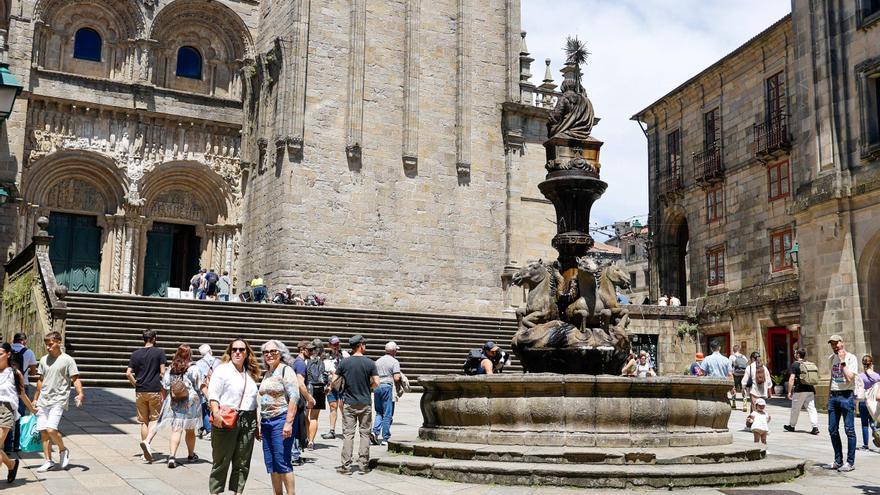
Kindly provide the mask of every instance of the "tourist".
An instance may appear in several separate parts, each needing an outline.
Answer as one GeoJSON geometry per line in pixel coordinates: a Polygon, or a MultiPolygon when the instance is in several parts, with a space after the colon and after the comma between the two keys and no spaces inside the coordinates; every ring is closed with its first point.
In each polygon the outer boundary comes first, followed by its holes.
{"type": "Polygon", "coordinates": [[[204,278],[206,271],[205,269],[200,269],[196,274],[191,277],[190,284],[193,294],[194,299],[204,299],[204,278]]]}
{"type": "Polygon", "coordinates": [[[226,490],[228,474],[228,489],[238,494],[243,493],[248,476],[255,437],[259,438],[256,413],[258,389],[256,383],[261,377],[261,368],[251,348],[245,340],[238,339],[229,343],[222,358],[222,362],[213,372],[209,385],[209,402],[211,410],[212,426],[211,442],[213,463],[209,480],[209,492],[216,495],[226,490]]]}
{"type": "Polygon", "coordinates": [[[766,441],[769,430],[769,423],[771,420],[771,416],[765,412],[766,403],[764,399],[758,399],[755,403],[755,410],[751,412],[747,419],[746,425],[750,428],[753,434],[754,443],[762,443],[765,448],[768,441],[766,441]]]}
{"type": "Polygon", "coordinates": [[[219,277],[215,271],[214,268],[210,268],[204,276],[205,290],[206,299],[215,301],[218,290],[218,285],[219,277]]]}
{"type": "Polygon", "coordinates": [[[385,344],[385,355],[376,360],[376,367],[379,378],[379,386],[374,389],[373,404],[376,413],[370,437],[374,445],[386,445],[391,435],[390,430],[393,418],[396,387],[401,378],[401,368],[396,356],[400,348],[393,340],[385,344]]]}
{"type": "MultiPolygon", "coordinates": [[[[11,430],[15,428],[20,416],[18,411],[20,401],[31,413],[37,413],[35,408],[25,393],[24,378],[23,374],[11,364],[13,352],[12,347],[9,343],[3,343],[0,347],[0,443],[4,443],[11,430]]],[[[7,479],[8,484],[15,481],[20,463],[19,459],[14,460],[0,450],[0,461],[8,468],[7,479]]]]}
{"type": "Polygon", "coordinates": [[[228,302],[230,297],[232,282],[229,275],[228,271],[224,271],[218,280],[217,285],[219,300],[226,302],[228,302]]]}
{"type": "Polygon", "coordinates": [[[261,353],[266,369],[259,389],[260,429],[265,467],[270,476],[274,494],[282,495],[284,489],[288,495],[294,494],[295,482],[291,460],[293,441],[293,425],[297,410],[296,404],[299,398],[299,385],[295,374],[288,364],[292,359],[286,346],[278,340],[269,340],[261,346],[261,353]]]}
{"type": "Polygon", "coordinates": [[[669,300],[668,296],[664,294],[659,297],[658,302],[658,306],[668,306],[668,300],[669,300]]]}
{"type": "MultiPolygon", "coordinates": [[[[796,428],[800,412],[803,407],[806,407],[809,417],[811,425],[810,433],[817,436],[820,432],[818,426],[818,415],[815,403],[815,386],[803,382],[802,378],[805,374],[804,367],[806,352],[804,349],[798,349],[795,354],[796,360],[791,366],[789,370],[790,374],[788,384],[788,391],[787,398],[792,401],[790,412],[790,420],[788,424],[783,426],[784,430],[788,432],[794,432],[796,428]]],[[[810,362],[809,365],[816,366],[810,362]]]]}
{"type": "Polygon", "coordinates": [[[769,398],[772,384],[769,371],[762,361],[759,352],[752,352],[750,358],[750,362],[742,379],[743,393],[748,395],[751,406],[751,410],[755,410],[755,405],[758,399],[765,399],[769,398]]]}
{"type": "Polygon", "coordinates": [[[363,473],[369,472],[370,437],[371,427],[371,391],[380,385],[376,364],[364,355],[366,347],[366,339],[360,335],[355,335],[348,340],[352,351],[352,356],[341,361],[337,369],[338,380],[343,380],[342,394],[344,403],[342,412],[343,420],[343,435],[344,439],[341,454],[341,465],[337,467],[337,472],[344,474],[351,474],[352,456],[354,441],[355,430],[359,429],[360,433],[358,470],[363,473]]]}
{"type": "Polygon", "coordinates": [[[326,408],[326,392],[329,385],[329,374],[326,369],[324,362],[324,355],[323,342],[316,338],[311,342],[310,355],[307,365],[307,379],[309,390],[314,402],[312,406],[308,411],[308,435],[307,448],[310,450],[315,450],[314,440],[317,434],[320,412],[326,408]]]}
{"type": "Polygon", "coordinates": [[[681,306],[681,302],[679,298],[674,295],[673,294],[670,298],[669,296],[668,302],[669,306],[674,307],[679,307],[681,306]]]}
{"type": "Polygon", "coordinates": [[[482,354],[480,364],[476,371],[476,374],[495,374],[494,365],[494,359],[496,354],[500,352],[500,347],[496,345],[493,341],[487,341],[482,348],[482,354]]]}
{"type": "Polygon", "coordinates": [[[261,303],[265,301],[268,295],[268,292],[264,282],[263,278],[256,274],[250,283],[252,293],[253,301],[257,303],[261,303]]]}
{"type": "Polygon", "coordinates": [[[880,382],[880,375],[874,371],[874,365],[872,356],[868,355],[863,355],[862,362],[864,372],[857,376],[861,381],[860,389],[861,391],[861,397],[857,397],[857,401],[863,440],[862,450],[870,450],[869,443],[869,431],[871,432],[871,436],[875,435],[876,427],[868,408],[864,395],[865,391],[870,390],[876,383],[880,382]]]}
{"type": "Polygon", "coordinates": [[[828,468],[845,472],[853,471],[857,442],[854,425],[854,384],[858,368],[858,362],[856,356],[846,351],[842,337],[836,334],[831,336],[828,342],[832,349],[833,353],[829,358],[830,371],[828,409],[829,432],[834,452],[834,461],[828,468]],[[847,437],[847,456],[846,463],[843,462],[842,444],[839,434],[839,423],[842,418],[844,423],[844,430],[847,437]]]}
{"type": "Polygon", "coordinates": [[[633,351],[631,349],[626,359],[626,363],[623,367],[621,371],[621,376],[635,376],[635,371],[638,364],[638,361],[633,351]]]}
{"type": "Polygon", "coordinates": [[[301,466],[303,463],[301,456],[303,451],[307,445],[308,431],[308,414],[306,411],[312,407],[315,403],[314,399],[311,395],[308,380],[308,364],[314,345],[307,341],[303,340],[298,343],[298,354],[293,363],[293,369],[296,375],[300,395],[298,401],[296,415],[293,426],[293,430],[294,440],[292,452],[292,462],[294,466],[301,466]]]}
{"type": "Polygon", "coordinates": [[[210,409],[208,403],[208,387],[212,373],[220,361],[212,355],[212,351],[210,345],[206,344],[202,344],[198,349],[201,358],[196,362],[202,381],[199,388],[202,413],[202,426],[199,430],[198,434],[199,438],[209,437],[211,431],[210,414],[210,409]]]}
{"type": "Polygon", "coordinates": [[[705,376],[720,378],[732,378],[732,371],[730,367],[729,359],[720,353],[721,343],[717,340],[710,341],[710,349],[711,353],[709,357],[704,359],[700,365],[701,370],[705,376]]]}
{"type": "Polygon", "coordinates": [[[202,376],[196,363],[192,363],[192,353],[189,345],[182,344],[178,348],[172,360],[171,366],[165,371],[162,384],[166,392],[160,421],[153,433],[166,426],[171,426],[170,449],[167,461],[168,468],[177,467],[176,454],[183,433],[187,449],[187,462],[195,462],[198,458],[195,453],[196,430],[202,426],[202,418],[201,403],[199,391],[202,383],[202,376]]]}
{"type": "Polygon", "coordinates": [[[633,372],[633,376],[640,378],[644,378],[650,376],[656,376],[656,373],[653,368],[648,362],[647,358],[647,354],[643,350],[638,357],[638,361],[633,372]]]}
{"type": "Polygon", "coordinates": [[[623,305],[627,305],[631,304],[631,303],[628,297],[620,292],[619,290],[616,290],[616,298],[618,303],[623,305]]]}
{"type": "Polygon", "coordinates": [[[702,363],[704,359],[704,353],[695,353],[695,360],[690,366],[688,371],[691,376],[702,376],[705,374],[702,368],[702,363]]]}
{"type": "MultiPolygon", "coordinates": [[[[740,351],[740,344],[733,344],[733,353],[729,356],[730,366],[733,373],[734,385],[730,393],[731,394],[732,408],[736,410],[736,397],[737,391],[742,392],[742,388],[741,381],[749,364],[749,360],[740,351]]],[[[743,392],[743,410],[746,411],[746,396],[743,392]]]]}
{"type": "Polygon", "coordinates": [[[156,332],[150,328],[142,331],[143,346],[132,353],[126,372],[126,376],[130,384],[135,388],[136,396],[135,404],[137,415],[137,420],[140,425],[140,446],[145,461],[152,462],[153,456],[149,439],[153,439],[150,434],[151,428],[158,418],[165,398],[161,380],[165,373],[165,367],[167,363],[165,352],[156,346],[156,332]]]}
{"type": "MultiPolygon", "coordinates": [[[[38,364],[34,352],[27,347],[27,336],[23,333],[17,333],[13,336],[12,351],[10,358],[10,364],[22,374],[23,378],[23,383],[26,395],[31,398],[33,392],[30,387],[29,376],[35,372],[38,364]]],[[[17,420],[14,426],[7,437],[4,446],[4,450],[8,453],[20,452],[20,420],[17,420]]],[[[19,401],[18,412],[19,416],[23,415],[26,410],[25,405],[23,401],[19,401]]]]}
{"type": "MultiPolygon", "coordinates": [[[[325,368],[329,375],[329,382],[332,383],[336,377],[336,370],[341,360],[350,356],[348,352],[340,349],[340,340],[338,336],[332,336],[329,341],[329,349],[324,362],[325,368]]],[[[330,430],[326,433],[321,435],[323,439],[336,439],[335,427],[337,420],[337,414],[341,409],[343,403],[341,393],[330,387],[327,397],[328,405],[330,412],[330,430]]]]}
{"type": "Polygon", "coordinates": [[[53,469],[56,465],[52,458],[52,445],[58,446],[61,469],[67,469],[70,461],[70,454],[63,441],[59,426],[61,418],[68,406],[71,384],[76,390],[75,403],[76,407],[81,407],[84,401],[83,389],[76,363],[72,357],[62,351],[62,338],[60,333],[52,331],[43,339],[47,352],[41,359],[38,366],[39,378],[33,403],[36,407],[37,424],[36,429],[40,432],[45,462],[35,471],[43,473],[53,469]]]}

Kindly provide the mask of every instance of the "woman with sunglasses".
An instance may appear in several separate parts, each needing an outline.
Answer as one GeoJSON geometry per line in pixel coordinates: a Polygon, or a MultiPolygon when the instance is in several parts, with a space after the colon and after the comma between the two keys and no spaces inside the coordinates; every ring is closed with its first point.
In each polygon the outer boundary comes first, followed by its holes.
{"type": "Polygon", "coordinates": [[[261,353],[267,371],[260,385],[259,394],[260,427],[265,466],[271,478],[274,495],[283,495],[283,490],[289,495],[295,494],[291,454],[293,445],[293,423],[296,416],[299,393],[299,383],[296,373],[289,365],[292,361],[288,348],[281,341],[271,340],[261,345],[261,353]]]}
{"type": "Polygon", "coordinates": [[[209,490],[211,494],[220,494],[226,489],[228,476],[228,489],[240,495],[244,490],[248,475],[254,441],[260,434],[257,427],[257,382],[260,378],[261,370],[258,362],[248,343],[242,339],[236,339],[228,345],[222,359],[222,363],[212,373],[208,392],[212,421],[212,449],[213,465],[209,480],[209,490]],[[229,427],[224,427],[221,406],[225,410],[230,409],[237,412],[235,422],[229,427]]]}
{"type": "MultiPolygon", "coordinates": [[[[12,349],[10,343],[3,343],[0,347],[0,446],[4,443],[6,438],[18,419],[18,407],[19,399],[35,415],[36,410],[25,393],[23,375],[11,365],[12,349]]],[[[20,459],[13,460],[0,449],[0,462],[8,468],[7,480],[10,484],[15,480],[20,463],[20,459]]]]}

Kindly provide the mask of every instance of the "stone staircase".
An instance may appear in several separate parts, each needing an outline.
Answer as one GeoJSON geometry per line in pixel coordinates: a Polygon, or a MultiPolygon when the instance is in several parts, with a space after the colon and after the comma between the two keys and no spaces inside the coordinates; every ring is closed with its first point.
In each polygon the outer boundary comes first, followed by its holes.
{"type": "MultiPolygon", "coordinates": [[[[332,335],[340,336],[344,350],[349,336],[359,333],[368,338],[367,355],[374,359],[382,355],[386,341],[393,340],[402,348],[398,356],[404,373],[412,380],[423,374],[460,374],[468,350],[481,346],[486,340],[494,340],[507,351],[517,326],[513,319],[385,311],[331,307],[284,306],[265,304],[178,300],[139,296],[73,293],[65,298],[68,309],[66,324],[66,349],[77,361],[82,378],[87,386],[129,386],[124,375],[131,351],[142,345],[141,331],[146,327],[158,331],[158,345],[165,349],[170,360],[178,344],[187,343],[195,349],[204,342],[210,344],[216,356],[220,356],[230,340],[241,336],[257,348],[268,339],[278,339],[293,348],[300,339],[322,338],[326,343],[332,335]]],[[[522,371],[515,358],[509,371],[522,371]]]]}

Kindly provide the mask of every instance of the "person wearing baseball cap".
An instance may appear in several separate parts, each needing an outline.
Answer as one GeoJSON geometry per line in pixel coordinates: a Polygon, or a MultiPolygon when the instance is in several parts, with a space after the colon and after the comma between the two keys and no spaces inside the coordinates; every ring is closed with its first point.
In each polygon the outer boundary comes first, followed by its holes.
{"type": "Polygon", "coordinates": [[[379,377],[379,386],[374,390],[373,401],[375,413],[375,418],[370,435],[371,440],[374,445],[386,445],[391,436],[390,429],[394,411],[394,398],[396,382],[400,382],[401,376],[400,362],[395,357],[400,348],[394,341],[388,341],[385,346],[385,354],[375,362],[379,377]],[[383,435],[380,440],[379,434],[383,435]]]}
{"type": "Polygon", "coordinates": [[[487,341],[482,348],[482,358],[479,366],[476,370],[476,374],[495,374],[495,359],[501,348],[495,344],[494,341],[487,341]]]}
{"type": "Polygon", "coordinates": [[[854,471],[855,454],[857,443],[854,422],[854,412],[855,408],[854,395],[855,376],[858,372],[858,361],[855,355],[846,351],[843,339],[840,335],[834,334],[829,338],[828,342],[833,352],[829,357],[829,362],[831,374],[829,385],[828,413],[829,431],[834,452],[834,462],[827,467],[843,472],[854,471]],[[847,437],[847,458],[845,464],[843,460],[842,445],[839,433],[839,423],[842,418],[844,423],[844,430],[847,437]]]}
{"type": "Polygon", "coordinates": [[[703,372],[702,365],[704,358],[704,353],[695,353],[695,361],[690,365],[689,372],[690,376],[704,376],[705,373],[703,372]]]}
{"type": "Polygon", "coordinates": [[[342,398],[344,402],[343,413],[343,445],[341,453],[341,465],[336,468],[337,473],[351,475],[353,449],[355,432],[359,427],[360,433],[358,470],[364,474],[371,470],[369,463],[370,436],[372,419],[371,400],[371,391],[379,386],[379,377],[376,365],[372,360],[364,356],[366,345],[366,339],[360,335],[354,335],[348,340],[352,350],[352,356],[342,360],[337,368],[336,373],[342,380],[342,398]]]}
{"type": "MultiPolygon", "coordinates": [[[[326,357],[324,361],[325,369],[329,374],[329,383],[333,383],[336,377],[336,371],[342,359],[350,357],[348,352],[340,349],[340,338],[337,336],[332,336],[329,340],[329,346],[326,357]]],[[[328,387],[327,399],[330,412],[329,416],[330,428],[328,432],[321,435],[322,439],[333,439],[337,438],[335,427],[337,420],[338,412],[343,407],[342,394],[331,387],[328,387]]]]}

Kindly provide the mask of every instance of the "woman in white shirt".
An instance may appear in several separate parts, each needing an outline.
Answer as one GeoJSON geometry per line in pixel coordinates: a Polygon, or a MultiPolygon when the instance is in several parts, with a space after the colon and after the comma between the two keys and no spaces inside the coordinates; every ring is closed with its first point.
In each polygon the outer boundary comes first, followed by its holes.
{"type": "Polygon", "coordinates": [[[750,363],[745,372],[741,382],[744,394],[747,392],[751,400],[752,410],[755,410],[756,401],[761,398],[766,399],[770,397],[772,382],[770,373],[760,358],[760,354],[754,351],[750,356],[750,363]]]}
{"type": "Polygon", "coordinates": [[[228,345],[222,359],[222,363],[213,371],[209,385],[208,394],[212,420],[212,449],[213,465],[209,480],[209,490],[211,494],[219,494],[225,490],[228,475],[228,489],[240,495],[243,491],[248,477],[251,458],[255,438],[259,439],[259,431],[257,427],[257,397],[258,389],[256,383],[261,377],[261,369],[253,351],[246,341],[237,338],[228,345]],[[229,408],[238,412],[235,424],[230,428],[222,428],[221,407],[229,408]]]}
{"type": "MultiPolygon", "coordinates": [[[[3,343],[0,347],[0,446],[4,443],[7,436],[19,418],[18,408],[19,400],[23,401],[28,410],[35,414],[36,410],[25,393],[23,375],[11,365],[12,349],[10,343],[3,343]]],[[[20,463],[20,459],[13,460],[0,449],[0,462],[8,468],[7,480],[10,484],[15,480],[20,463]]]]}

